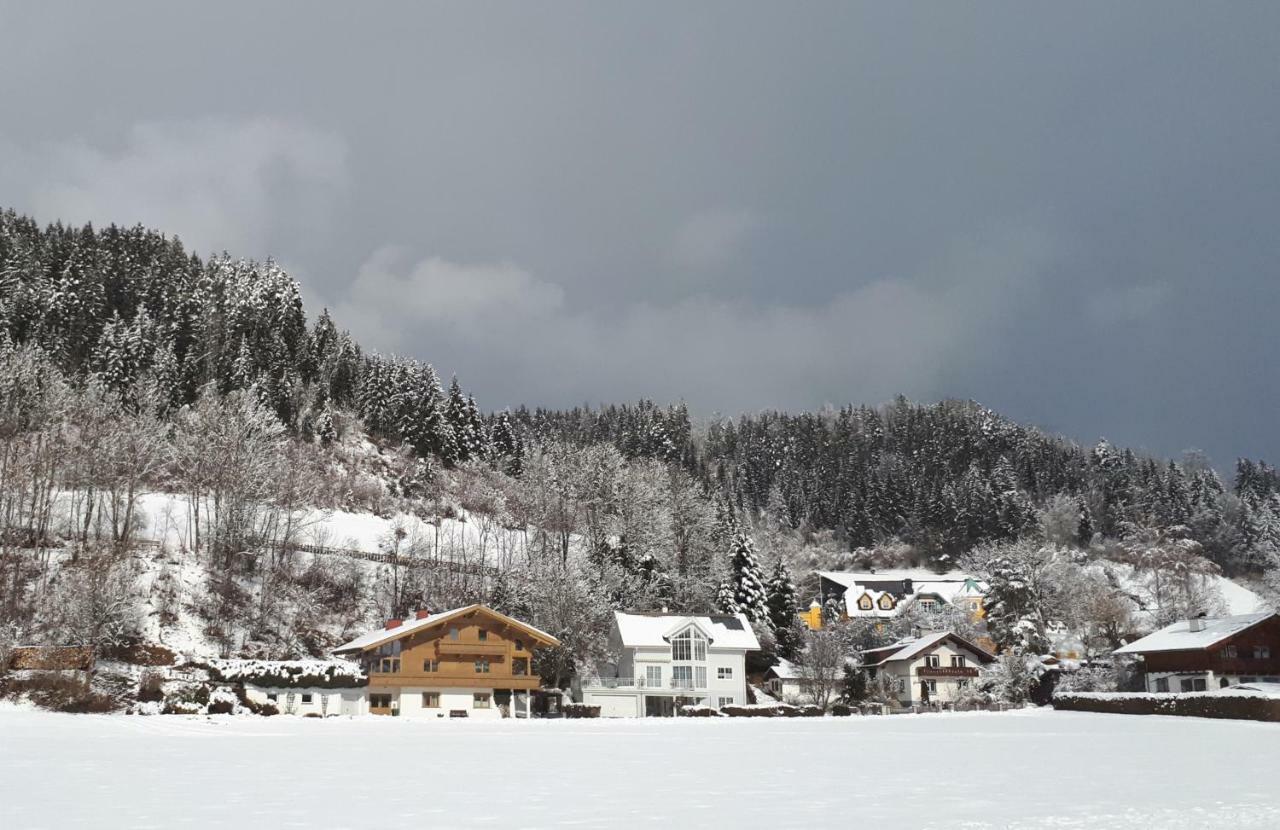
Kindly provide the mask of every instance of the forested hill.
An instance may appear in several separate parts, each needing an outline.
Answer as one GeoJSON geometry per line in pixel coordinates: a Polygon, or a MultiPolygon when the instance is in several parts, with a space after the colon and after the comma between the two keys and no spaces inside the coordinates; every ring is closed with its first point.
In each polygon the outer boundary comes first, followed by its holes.
{"type": "Polygon", "coordinates": [[[1280,562],[1280,516],[1277,474],[1264,464],[1240,461],[1236,480],[1226,487],[1206,462],[1192,458],[1179,463],[1145,457],[1103,442],[1088,448],[1010,421],[970,401],[920,405],[900,400],[879,408],[851,407],[824,413],[761,413],[694,426],[684,405],[661,407],[649,402],[564,411],[532,410],[483,414],[455,380],[448,391],[425,361],[366,352],[324,312],[308,322],[296,283],[276,265],[217,256],[203,260],[186,251],[177,239],[143,228],[47,226],[9,211],[0,214],[0,347],[36,349],[75,383],[93,381],[135,407],[150,407],[163,418],[207,391],[251,390],[293,434],[306,441],[328,442],[337,412],[355,412],[371,436],[400,445],[444,468],[479,462],[518,477],[527,454],[547,446],[611,444],[627,459],[655,459],[681,467],[704,486],[704,495],[752,523],[769,522],[803,533],[826,533],[849,550],[869,549],[892,539],[908,545],[920,560],[941,565],[981,543],[1049,533],[1076,545],[1161,529],[1193,539],[1228,572],[1258,572],[1280,562]]]}

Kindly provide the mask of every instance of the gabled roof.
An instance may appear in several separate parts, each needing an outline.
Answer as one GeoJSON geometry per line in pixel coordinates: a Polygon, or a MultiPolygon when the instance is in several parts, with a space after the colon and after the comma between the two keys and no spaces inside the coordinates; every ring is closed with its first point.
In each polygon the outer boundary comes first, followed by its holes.
{"type": "Polygon", "coordinates": [[[1115,654],[1138,654],[1142,653],[1207,649],[1276,615],[1269,611],[1218,618],[1203,618],[1204,628],[1199,631],[1190,631],[1190,620],[1185,619],[1179,620],[1153,633],[1115,650],[1115,654]]]}
{"type": "Polygon", "coordinates": [[[710,648],[726,649],[758,650],[760,646],[748,620],[743,614],[701,616],[615,612],[615,620],[623,646],[631,648],[644,647],[666,647],[670,637],[689,625],[696,625],[708,636],[710,648]]]}
{"type": "Polygon", "coordinates": [[[912,659],[949,639],[971,652],[983,662],[991,662],[996,658],[984,649],[962,638],[950,631],[929,632],[917,638],[905,638],[892,645],[875,649],[868,649],[863,652],[864,665],[868,667],[880,666],[886,663],[912,659]]]}
{"type": "Polygon", "coordinates": [[[424,617],[406,620],[396,627],[379,629],[360,636],[334,649],[333,654],[346,654],[364,651],[413,633],[439,625],[447,621],[459,618],[473,612],[477,612],[510,625],[529,634],[534,640],[549,646],[559,645],[559,641],[553,636],[534,627],[480,604],[473,604],[459,608],[428,615],[424,617]]]}

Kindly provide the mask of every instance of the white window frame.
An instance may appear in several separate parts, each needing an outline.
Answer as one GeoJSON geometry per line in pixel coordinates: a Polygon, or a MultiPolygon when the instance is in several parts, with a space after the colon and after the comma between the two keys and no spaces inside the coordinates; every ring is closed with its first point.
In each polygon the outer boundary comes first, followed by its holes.
{"type": "Polygon", "coordinates": [[[491,693],[483,692],[477,692],[473,694],[472,709],[491,709],[492,697],[491,693]]]}
{"type": "Polygon", "coordinates": [[[966,656],[957,654],[956,655],[952,655],[950,659],[951,667],[958,668],[965,668],[967,664],[966,656]]]}
{"type": "Polygon", "coordinates": [[[732,679],[733,677],[733,671],[732,667],[721,666],[717,668],[717,679],[721,680],[732,679]]]}
{"type": "Polygon", "coordinates": [[[940,656],[936,654],[930,654],[926,656],[926,666],[929,668],[940,668],[941,666],[940,656]]]}
{"type": "Polygon", "coordinates": [[[644,681],[646,686],[652,688],[658,688],[662,686],[662,665],[647,665],[645,669],[644,681]]]}
{"type": "Polygon", "coordinates": [[[718,703],[717,708],[725,708],[723,707],[734,705],[735,699],[730,696],[720,696],[718,699],[718,703]]]}

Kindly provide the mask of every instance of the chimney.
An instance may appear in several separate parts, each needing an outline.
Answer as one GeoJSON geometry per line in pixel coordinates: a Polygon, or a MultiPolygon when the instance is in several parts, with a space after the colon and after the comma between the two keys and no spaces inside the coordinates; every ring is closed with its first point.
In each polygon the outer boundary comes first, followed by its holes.
{"type": "Polygon", "coordinates": [[[398,627],[402,625],[403,620],[399,619],[389,619],[385,625],[385,630],[390,630],[398,627]]]}
{"type": "Polygon", "coordinates": [[[914,593],[913,586],[913,582],[911,578],[907,578],[902,581],[902,586],[904,595],[910,595],[914,593]]]}
{"type": "Polygon", "coordinates": [[[914,639],[918,639],[922,637],[922,631],[920,627],[914,626],[911,630],[911,635],[914,639]]]}
{"type": "Polygon", "coordinates": [[[416,619],[421,620],[425,619],[430,615],[430,611],[427,609],[421,609],[416,612],[416,619]]]}
{"type": "Polygon", "coordinates": [[[1189,618],[1188,623],[1188,628],[1189,632],[1200,632],[1204,630],[1206,625],[1205,618],[1205,614],[1202,612],[1196,616],[1189,618]]]}

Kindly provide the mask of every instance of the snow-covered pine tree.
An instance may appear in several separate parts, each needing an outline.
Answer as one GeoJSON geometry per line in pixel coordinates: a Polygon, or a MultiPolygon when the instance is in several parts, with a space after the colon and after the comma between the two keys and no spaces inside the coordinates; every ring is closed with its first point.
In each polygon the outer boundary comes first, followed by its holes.
{"type": "Polygon", "coordinates": [[[797,593],[791,573],[784,560],[779,558],[766,587],[766,601],[769,623],[775,634],[778,654],[789,660],[794,658],[801,645],[798,635],[798,616],[797,593]]]}
{"type": "Polygon", "coordinates": [[[754,540],[740,529],[733,545],[730,569],[734,595],[734,601],[740,611],[752,622],[768,624],[769,619],[767,600],[763,577],[755,550],[754,540]]]}

